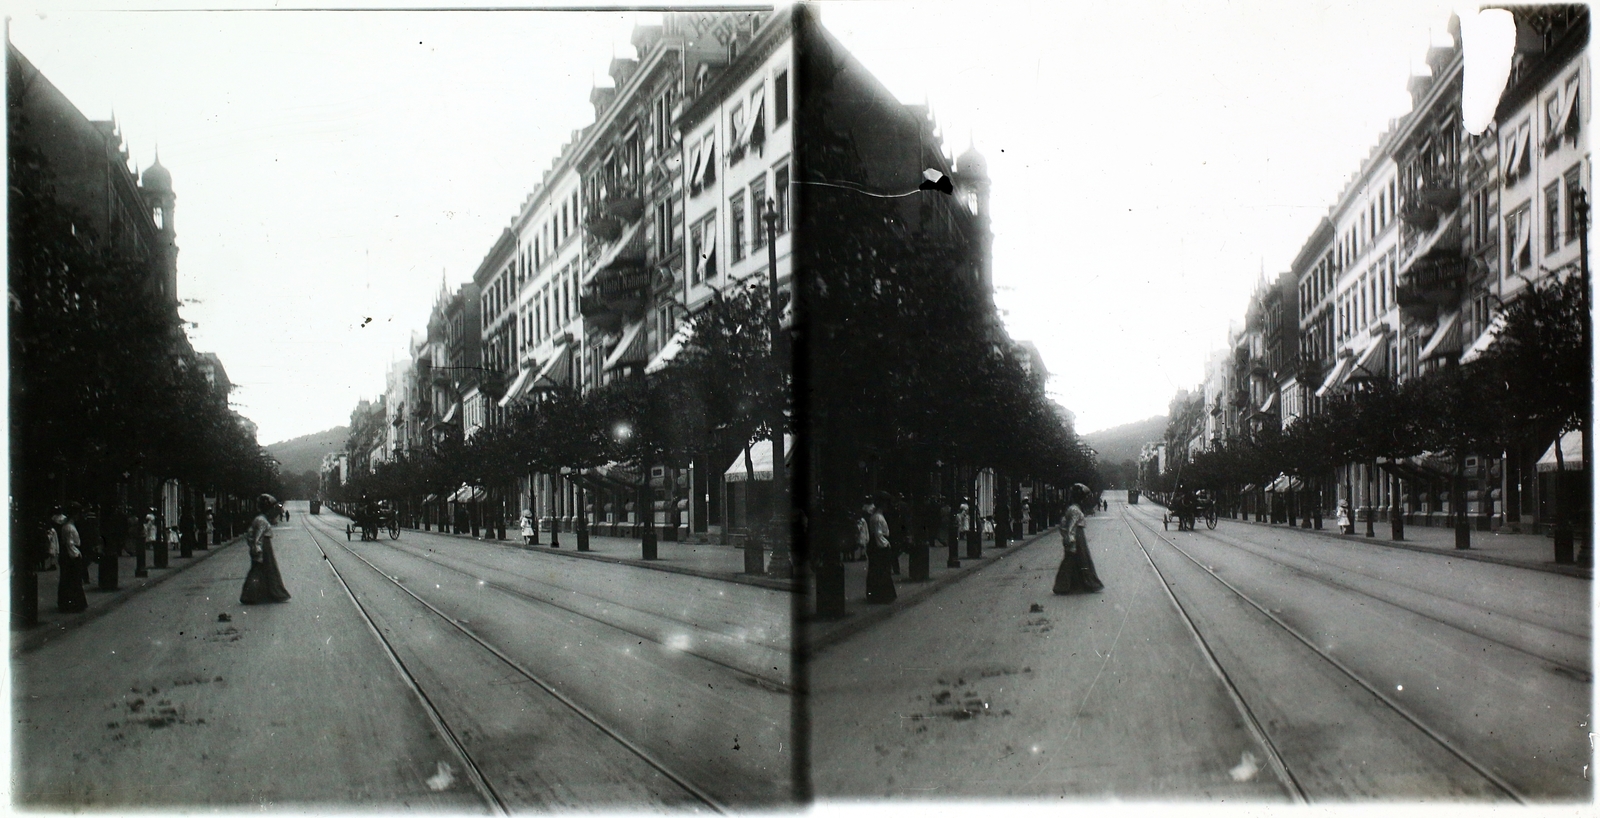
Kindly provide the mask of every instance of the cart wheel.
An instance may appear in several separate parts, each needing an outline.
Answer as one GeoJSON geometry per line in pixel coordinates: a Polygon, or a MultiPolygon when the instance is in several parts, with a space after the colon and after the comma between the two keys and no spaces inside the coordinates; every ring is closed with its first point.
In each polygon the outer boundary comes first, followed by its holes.
{"type": "Polygon", "coordinates": [[[398,519],[390,521],[389,528],[389,535],[392,540],[398,540],[400,533],[400,528],[398,519]]]}
{"type": "Polygon", "coordinates": [[[1216,530],[1218,519],[1216,513],[1209,513],[1206,518],[1206,523],[1209,530],[1216,530]]]}

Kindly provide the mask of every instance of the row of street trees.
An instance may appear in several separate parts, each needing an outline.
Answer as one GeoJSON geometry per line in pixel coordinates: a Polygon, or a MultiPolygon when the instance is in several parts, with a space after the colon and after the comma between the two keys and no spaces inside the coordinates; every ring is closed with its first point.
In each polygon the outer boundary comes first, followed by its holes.
{"type": "MultiPolygon", "coordinates": [[[[1590,410],[1590,369],[1587,356],[1586,283],[1580,274],[1546,277],[1503,308],[1503,329],[1484,355],[1466,364],[1451,363],[1422,376],[1399,383],[1384,379],[1367,380],[1329,403],[1324,411],[1296,420],[1281,430],[1274,426],[1196,455],[1192,462],[1175,464],[1152,490],[1168,491],[1179,478],[1192,487],[1231,492],[1248,483],[1263,486],[1281,474],[1296,476],[1313,485],[1345,464],[1393,462],[1429,453],[1452,465],[1444,475],[1449,481],[1458,548],[1470,543],[1470,522],[1465,513],[1465,462],[1469,455],[1517,450],[1525,440],[1553,444],[1559,459],[1561,434],[1581,428],[1590,410]]],[[[1557,509],[1558,529],[1575,509],[1557,509]]],[[[1395,537],[1401,536],[1400,520],[1394,515],[1395,537]]],[[[1570,527],[1565,546],[1570,561],[1570,527]]]]}
{"type": "Polygon", "coordinates": [[[107,522],[106,534],[120,547],[120,524],[127,510],[159,505],[160,485],[178,479],[193,494],[249,496],[276,488],[276,464],[256,442],[254,425],[229,408],[226,396],[210,384],[187,340],[173,298],[154,285],[161,278],[153,253],[132,252],[125,244],[95,233],[91,221],[57,196],[56,179],[45,157],[24,139],[25,117],[13,111],[8,120],[8,246],[12,523],[12,568],[24,586],[32,580],[32,564],[43,538],[40,527],[54,505],[78,502],[107,522]]]}
{"type": "MultiPolygon", "coordinates": [[[[362,497],[415,500],[430,494],[445,498],[463,485],[490,487],[510,485],[530,474],[566,475],[576,480],[580,491],[594,480],[589,471],[610,463],[624,467],[617,472],[637,475],[638,507],[646,516],[656,500],[649,476],[653,466],[687,467],[693,459],[723,463],[722,453],[788,431],[788,416],[774,408],[788,404],[787,351],[772,349],[766,319],[771,299],[765,282],[735,287],[691,318],[693,340],[668,366],[654,374],[622,379],[584,393],[567,387],[541,390],[513,404],[506,422],[480,428],[467,440],[458,433],[440,438],[430,448],[375,465],[373,473],[353,475],[335,499],[353,501],[362,497]]],[[[652,524],[639,528],[646,558],[654,557],[656,533],[652,524]]],[[[503,518],[492,522],[503,530],[503,518]]]]}

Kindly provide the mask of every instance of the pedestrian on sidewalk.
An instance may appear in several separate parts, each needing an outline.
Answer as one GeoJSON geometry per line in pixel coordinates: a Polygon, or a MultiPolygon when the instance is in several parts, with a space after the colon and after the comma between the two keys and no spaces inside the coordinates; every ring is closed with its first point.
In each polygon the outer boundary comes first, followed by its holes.
{"type": "Polygon", "coordinates": [[[866,602],[873,604],[889,604],[897,598],[889,561],[894,558],[893,546],[887,521],[882,509],[890,503],[889,494],[882,492],[875,498],[867,497],[862,508],[867,519],[870,538],[867,550],[866,602]]]}
{"type": "Polygon", "coordinates": [[[860,561],[866,559],[866,551],[871,542],[870,526],[868,520],[868,514],[864,511],[860,511],[853,516],[856,527],[853,543],[853,547],[847,550],[846,561],[860,561]]]}
{"type": "Polygon", "coordinates": [[[1053,594],[1062,595],[1099,592],[1104,587],[1095,570],[1087,543],[1085,531],[1085,516],[1080,505],[1089,499],[1089,490],[1082,484],[1075,484],[1071,490],[1071,501],[1060,529],[1064,551],[1064,557],[1058,569],[1053,588],[1053,594]]]}
{"type": "Polygon", "coordinates": [[[1341,533],[1347,535],[1354,533],[1354,526],[1348,500],[1340,499],[1337,511],[1337,524],[1341,533]]]}
{"type": "Polygon", "coordinates": [[[87,609],[87,601],[83,588],[82,577],[83,567],[81,538],[69,512],[75,514],[78,509],[77,503],[72,503],[66,512],[59,508],[55,509],[51,519],[57,543],[59,572],[58,585],[58,610],[64,613],[77,613],[87,609]]]}
{"type": "Polygon", "coordinates": [[[206,510],[205,521],[204,541],[206,545],[217,544],[215,538],[215,518],[214,509],[208,507],[206,510]]]}
{"type": "Polygon", "coordinates": [[[533,544],[535,535],[534,522],[532,511],[528,507],[522,510],[520,521],[520,532],[524,541],[525,547],[529,547],[533,544]]]}
{"type": "Polygon", "coordinates": [[[136,554],[135,577],[147,577],[148,573],[146,560],[148,554],[154,551],[160,539],[160,531],[156,521],[155,508],[149,508],[142,525],[142,532],[141,545],[136,554]]]}
{"type": "Polygon", "coordinates": [[[258,497],[258,512],[246,534],[252,563],[241,593],[240,602],[247,605],[268,602],[287,602],[291,596],[284,586],[272,547],[272,528],[279,504],[271,494],[263,494],[258,497]]]}

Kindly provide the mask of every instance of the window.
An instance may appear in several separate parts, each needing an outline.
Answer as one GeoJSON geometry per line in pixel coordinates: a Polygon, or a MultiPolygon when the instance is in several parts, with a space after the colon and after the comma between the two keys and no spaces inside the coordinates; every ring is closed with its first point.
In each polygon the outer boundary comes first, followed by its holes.
{"type": "Polygon", "coordinates": [[[741,142],[745,117],[745,111],[742,103],[733,107],[730,113],[728,136],[729,158],[731,163],[737,161],[741,158],[745,146],[741,142]]]}
{"type": "Polygon", "coordinates": [[[1547,98],[1544,102],[1544,118],[1545,122],[1544,135],[1545,150],[1547,154],[1559,146],[1559,142],[1562,123],[1561,116],[1563,110],[1561,104],[1561,95],[1556,93],[1547,98]]]}
{"type": "MultiPolygon", "coordinates": [[[[783,125],[788,119],[788,103],[789,91],[788,87],[789,73],[787,69],[778,73],[774,81],[774,118],[775,127],[783,125]]],[[[1576,78],[1572,81],[1575,87],[1576,78]]]]}
{"type": "Polygon", "coordinates": [[[1566,103],[1558,126],[1565,136],[1570,137],[1575,145],[1582,118],[1579,99],[1579,75],[1575,73],[1568,80],[1566,84],[1566,103]]]}
{"type": "Polygon", "coordinates": [[[774,192],[777,216],[776,230],[779,235],[788,231],[790,205],[789,204],[789,166],[785,164],[777,168],[774,172],[774,192]]]}
{"type": "Polygon", "coordinates": [[[1582,227],[1578,222],[1578,209],[1574,205],[1575,196],[1581,188],[1581,182],[1580,177],[1581,165],[1574,165],[1564,176],[1567,195],[1567,207],[1565,229],[1566,242],[1570,243],[1578,239],[1582,227]]]}
{"type": "Polygon", "coordinates": [[[731,260],[736,261],[744,259],[744,242],[746,218],[744,202],[744,194],[741,192],[731,197],[729,202],[730,212],[730,234],[729,239],[731,260]]]}
{"type": "Polygon", "coordinates": [[[1545,222],[1544,226],[1545,236],[1544,253],[1549,254],[1556,252],[1560,246],[1560,234],[1561,184],[1559,180],[1546,187],[1544,192],[1545,204],[1545,222]]]}
{"type": "Polygon", "coordinates": [[[751,182],[750,191],[753,218],[752,223],[753,232],[751,245],[753,250],[764,248],[766,244],[766,228],[764,220],[764,215],[766,211],[766,180],[764,173],[751,182]]]}
{"type": "Polygon", "coordinates": [[[717,268],[715,254],[715,213],[708,215],[700,221],[692,226],[690,232],[690,257],[686,260],[690,267],[689,276],[691,284],[699,284],[717,275],[717,268]]]}
{"type": "Polygon", "coordinates": [[[1532,265],[1530,234],[1530,214],[1528,205],[1524,204],[1506,217],[1506,228],[1508,257],[1508,269],[1514,272],[1526,269],[1532,265]]]}

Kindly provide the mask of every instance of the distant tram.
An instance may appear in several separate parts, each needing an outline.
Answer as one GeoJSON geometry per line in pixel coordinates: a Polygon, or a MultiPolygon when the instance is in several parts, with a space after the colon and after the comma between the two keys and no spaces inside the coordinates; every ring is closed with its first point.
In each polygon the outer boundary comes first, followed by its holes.
{"type": "Polygon", "coordinates": [[[309,510],[311,515],[320,515],[320,513],[322,502],[320,499],[314,498],[309,501],[309,510]]]}
{"type": "Polygon", "coordinates": [[[1130,489],[1128,492],[1128,497],[1127,502],[1131,505],[1135,505],[1139,503],[1140,492],[1136,489],[1130,489]]]}

